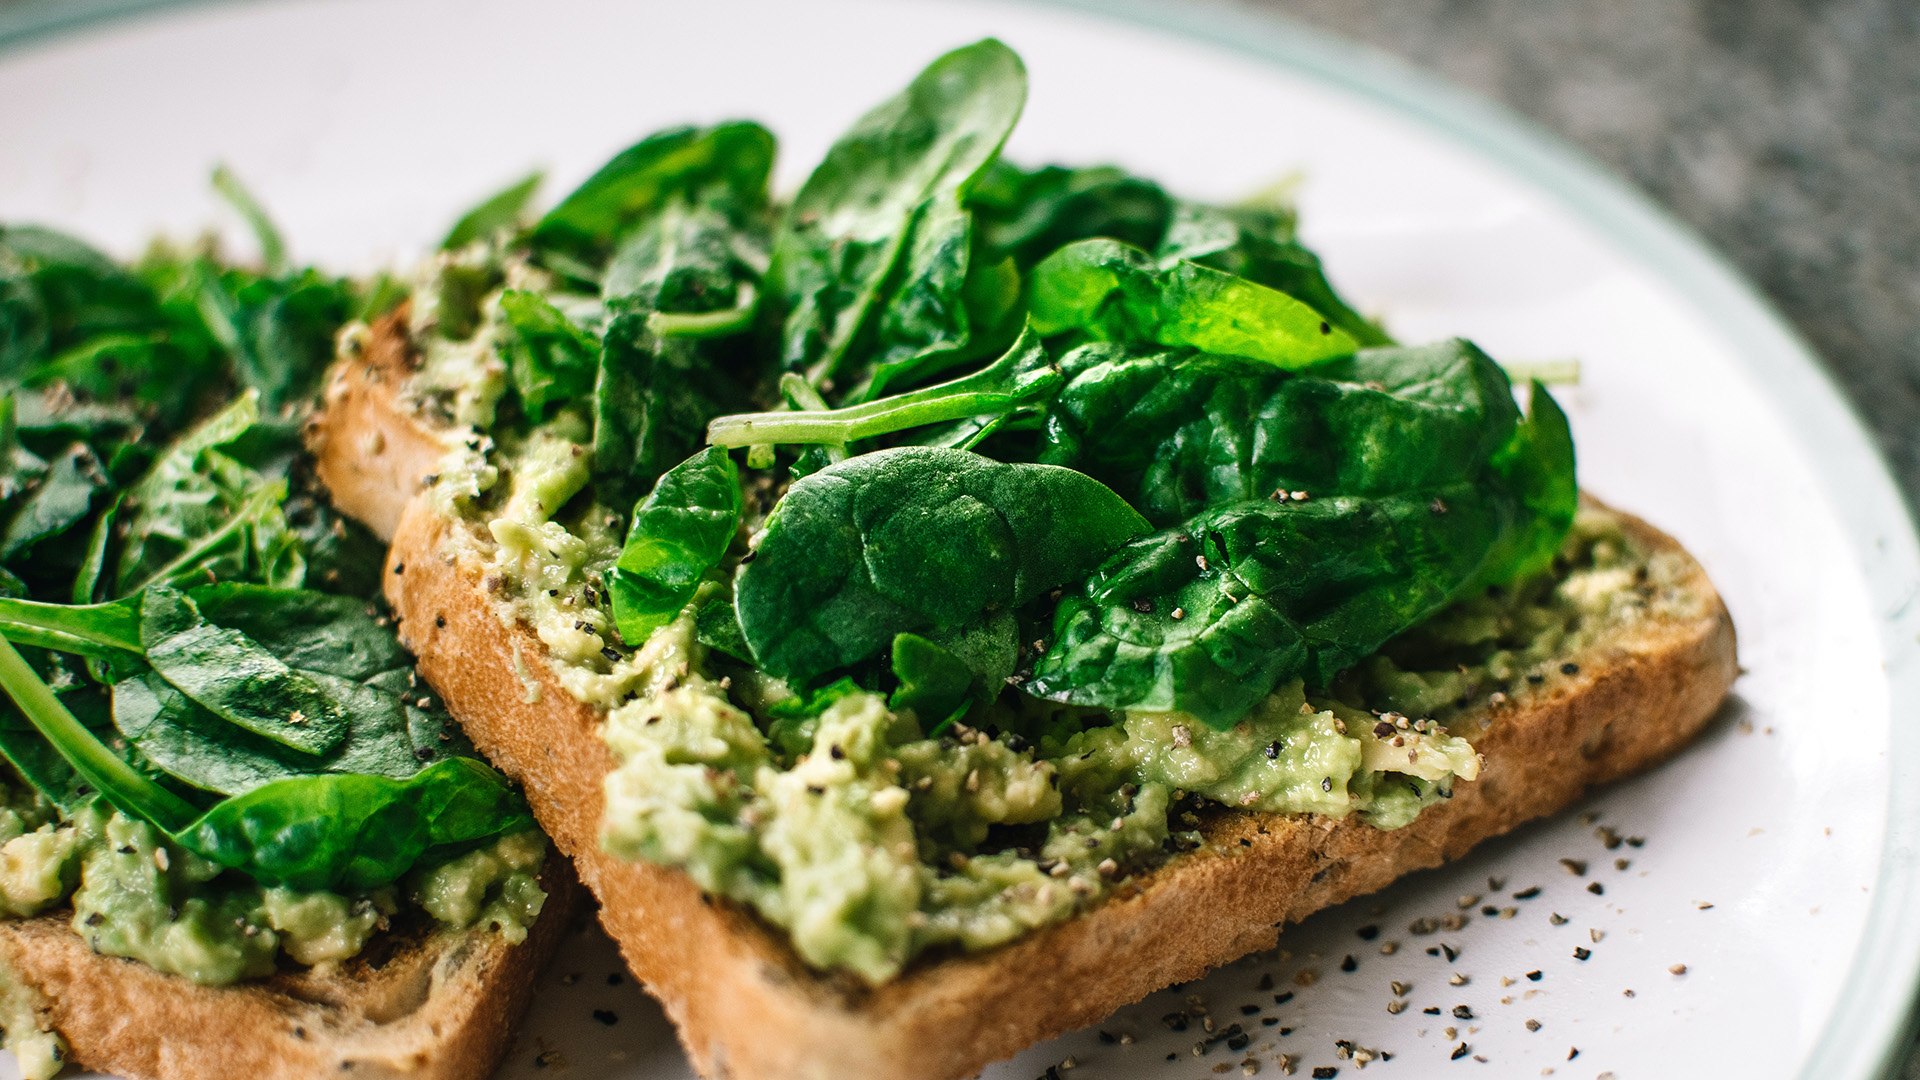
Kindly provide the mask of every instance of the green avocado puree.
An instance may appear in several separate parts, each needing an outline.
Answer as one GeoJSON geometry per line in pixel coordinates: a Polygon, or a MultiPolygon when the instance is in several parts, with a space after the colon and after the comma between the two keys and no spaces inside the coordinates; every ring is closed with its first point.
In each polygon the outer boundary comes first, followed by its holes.
{"type": "MultiPolygon", "coordinates": [[[[802,723],[774,715],[790,688],[697,642],[693,610],[729,598],[734,564],[721,567],[683,614],[643,642],[621,642],[611,625],[602,575],[620,552],[619,516],[590,497],[590,420],[565,409],[542,425],[471,438],[450,456],[433,490],[440,509],[460,524],[450,555],[478,566],[504,623],[526,622],[543,642],[554,678],[573,697],[606,710],[604,735],[619,765],[606,779],[602,844],[618,856],[682,868],[706,891],[739,901],[787,932],[804,961],[879,984],[930,948],[987,949],[1095,904],[1131,876],[1203,845],[1203,815],[1227,808],[1360,819],[1383,830],[1401,827],[1480,772],[1472,741],[1489,702],[1518,701],[1562,676],[1559,666],[1617,623],[1686,599],[1669,585],[1685,564],[1640,552],[1609,515],[1583,511],[1551,573],[1474,595],[1400,637],[1326,689],[1284,686],[1230,730],[1215,730],[1180,713],[1084,709],[1007,692],[985,715],[929,739],[930,720],[890,710],[880,694],[851,692],[802,723]]],[[[415,380],[422,399],[495,373],[484,346],[415,380]]],[[[473,340],[484,337],[491,298],[472,305],[473,340]]],[[[522,656],[519,671],[531,702],[540,689],[522,656]]]]}
{"type": "MultiPolygon", "coordinates": [[[[416,868],[399,884],[361,896],[266,886],[222,868],[163,839],[150,824],[124,815],[97,801],[66,817],[6,769],[0,782],[0,909],[6,917],[31,917],[64,904],[72,909],[71,928],[99,953],[136,959],[158,969],[210,987],[270,975],[284,958],[304,966],[349,960],[406,905],[422,909],[444,930],[488,924],[517,944],[545,904],[536,878],[548,843],[537,830],[506,836],[480,849],[416,868]]],[[[0,960],[0,1028],[29,1080],[52,1077],[60,1068],[65,1048],[56,1031],[42,1029],[40,994],[0,960]]]]}

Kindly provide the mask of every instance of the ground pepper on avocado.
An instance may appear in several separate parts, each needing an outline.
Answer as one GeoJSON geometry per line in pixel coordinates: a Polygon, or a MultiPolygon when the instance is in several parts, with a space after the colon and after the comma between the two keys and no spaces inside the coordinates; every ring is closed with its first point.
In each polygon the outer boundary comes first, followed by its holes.
{"type": "Polygon", "coordinates": [[[1114,167],[1021,169],[999,157],[1028,89],[1019,57],[992,39],[941,56],[903,92],[859,119],[787,202],[768,191],[774,136],[751,122],[661,131],[624,151],[539,218],[457,233],[421,270],[408,329],[419,363],[401,399],[453,434],[429,496],[454,526],[448,552],[487,587],[502,621],[531,626],[562,689],[607,714],[606,848],[677,868],[785,930],[805,962],[880,983],[929,950],[990,948],[1098,903],[1124,881],[1203,844],[1207,816],[1237,810],[1347,818],[1398,829],[1478,775],[1479,718],[1539,691],[1605,627],[1658,600],[1660,569],[1603,514],[1580,519],[1567,418],[1537,382],[1522,407],[1503,368],[1462,339],[1405,347],[1339,297],[1281,201],[1197,204],[1114,167]]]}

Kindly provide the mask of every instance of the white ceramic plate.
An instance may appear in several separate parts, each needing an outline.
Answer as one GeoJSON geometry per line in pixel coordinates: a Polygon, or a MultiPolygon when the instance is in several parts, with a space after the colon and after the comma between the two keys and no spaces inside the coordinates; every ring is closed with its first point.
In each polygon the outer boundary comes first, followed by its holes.
{"type": "MultiPolygon", "coordinates": [[[[942,50],[992,32],[1020,50],[1033,74],[1029,109],[1007,152],[1017,161],[1120,162],[1190,195],[1227,199],[1299,172],[1304,230],[1346,292],[1409,341],[1462,333],[1505,359],[1579,357],[1585,378],[1561,395],[1575,422],[1583,486],[1673,532],[1705,563],[1732,608],[1747,670],[1726,713],[1679,759],[1472,855],[1289,929],[1281,953],[1254,957],[987,1071],[993,1080],[1033,1077],[1071,1057],[1083,1076],[1165,1078],[1328,1066],[1353,1075],[1339,1040],[1379,1053],[1367,1075],[1416,1076],[1454,1067],[1482,1077],[1869,1077],[1896,1053],[1920,951],[1920,933],[1899,918],[1915,894],[1915,541],[1899,499],[1857,425],[1802,347],[1713,257],[1643,202],[1508,117],[1361,52],[1269,23],[1144,7],[1122,22],[1057,7],[948,2],[727,0],[696,5],[576,0],[533,7],[496,0],[335,0],[201,7],[22,45],[0,59],[0,220],[52,222],[131,254],[155,229],[184,234],[227,220],[205,185],[212,164],[229,162],[274,211],[301,257],[356,270],[407,260],[433,242],[459,208],[538,163],[551,168],[553,197],[637,135],[673,123],[750,115],[784,139],[779,182],[791,189],[844,125],[942,50]],[[1205,999],[1220,1031],[1242,1024],[1245,1046],[1162,1023],[1192,995],[1205,999]],[[1460,929],[1415,936],[1413,922],[1462,915],[1460,929]],[[1388,1014],[1394,980],[1409,984],[1407,1010],[1388,1014]],[[1598,826],[1645,843],[1606,849],[1598,826]]],[[[502,1075],[655,1079],[690,1075],[657,1009],[637,992],[606,940],[589,931],[570,941],[502,1075]]]]}

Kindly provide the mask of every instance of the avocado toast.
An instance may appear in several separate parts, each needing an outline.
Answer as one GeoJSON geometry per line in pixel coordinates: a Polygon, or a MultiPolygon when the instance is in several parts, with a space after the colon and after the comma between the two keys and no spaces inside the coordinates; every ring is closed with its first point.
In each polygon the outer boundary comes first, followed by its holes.
{"type": "Polygon", "coordinates": [[[1732,625],[1701,569],[1660,532],[1577,496],[1566,420],[1537,383],[1522,413],[1501,368],[1466,341],[1403,347],[1338,299],[1282,207],[1187,204],[1118,169],[1020,169],[997,158],[1025,96],[1019,60],[991,40],[950,53],[856,125],[786,207],[766,198],[772,138],[750,123],[665,132],[630,148],[529,228],[514,213],[435,258],[407,311],[348,335],[309,438],[336,504],[392,538],[386,589],[424,672],[487,756],[525,784],[533,811],[602,901],[602,918],[709,1076],[956,1076],[1272,941],[1284,923],[1447,858],[1671,753],[1712,715],[1734,674],[1732,625]]]}
{"type": "Polygon", "coordinates": [[[354,283],[284,265],[278,237],[229,175],[215,180],[260,227],[266,266],[229,265],[211,244],[156,248],[131,268],[45,228],[0,227],[1,458],[0,683],[9,696],[0,735],[0,1026],[26,1077],[49,1077],[70,1062],[131,1077],[475,1076],[493,1068],[575,901],[571,868],[551,853],[518,792],[483,762],[417,676],[378,594],[383,547],[316,491],[298,433],[341,322],[400,302],[389,282],[354,283]]]}

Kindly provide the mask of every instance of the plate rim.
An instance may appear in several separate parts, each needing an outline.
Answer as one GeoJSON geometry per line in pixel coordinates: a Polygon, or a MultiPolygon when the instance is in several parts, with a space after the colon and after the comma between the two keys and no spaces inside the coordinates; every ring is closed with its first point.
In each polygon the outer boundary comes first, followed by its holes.
{"type": "MultiPolygon", "coordinates": [[[[1907,1057],[1918,1022],[1913,1006],[1920,993],[1920,919],[1905,916],[1920,906],[1920,541],[1908,503],[1863,422],[1825,365],[1778,310],[1702,237],[1646,195],[1575,146],[1510,109],[1380,50],[1313,27],[1281,13],[1250,13],[1210,0],[985,0],[1054,9],[1156,31],[1258,61],[1382,108],[1517,178],[1607,240],[1720,332],[1798,437],[1816,476],[1822,480],[1877,612],[1889,697],[1889,788],[1886,827],[1868,913],[1841,990],[1797,1074],[1800,1080],[1879,1080],[1891,1077],[1907,1057]]],[[[0,56],[52,39],[192,8],[265,6],[278,0],[23,0],[0,10],[0,56]]]]}

